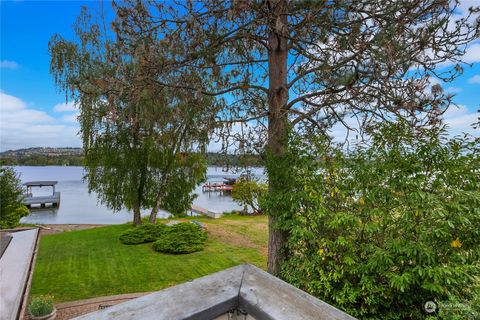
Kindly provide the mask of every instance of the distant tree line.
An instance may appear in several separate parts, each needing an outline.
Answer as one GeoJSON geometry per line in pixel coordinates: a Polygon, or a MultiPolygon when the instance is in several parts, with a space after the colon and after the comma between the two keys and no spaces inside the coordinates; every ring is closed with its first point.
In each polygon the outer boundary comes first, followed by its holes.
{"type": "MultiPolygon", "coordinates": [[[[5,166],[19,165],[20,166],[83,166],[83,156],[79,155],[60,155],[52,156],[36,154],[31,154],[29,155],[16,155],[0,156],[0,165],[5,166]]],[[[227,165],[232,166],[261,166],[261,158],[257,155],[228,155],[217,153],[207,153],[207,164],[211,166],[223,166],[227,165]]]]}
{"type": "Polygon", "coordinates": [[[29,154],[31,155],[26,155],[4,156],[0,157],[0,165],[7,166],[15,165],[30,166],[45,166],[49,165],[64,166],[83,166],[83,156],[77,155],[65,155],[51,156],[36,154],[29,154]]]}

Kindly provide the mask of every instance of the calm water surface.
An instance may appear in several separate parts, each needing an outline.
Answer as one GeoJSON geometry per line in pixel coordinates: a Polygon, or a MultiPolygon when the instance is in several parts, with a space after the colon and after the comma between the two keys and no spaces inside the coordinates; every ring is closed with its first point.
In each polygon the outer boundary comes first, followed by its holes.
{"type": "MultiPolygon", "coordinates": [[[[114,212],[98,202],[95,193],[89,194],[86,182],[82,181],[83,173],[83,167],[46,166],[42,167],[34,166],[15,166],[14,168],[20,175],[22,182],[41,180],[57,180],[56,191],[61,192],[61,203],[59,208],[51,209],[34,209],[29,216],[22,218],[21,223],[66,224],[119,224],[131,221],[133,217],[132,213],[125,210],[114,212]]],[[[199,185],[194,192],[199,196],[194,201],[194,205],[221,212],[241,209],[241,207],[232,200],[231,196],[218,193],[203,193],[199,185]]],[[[238,175],[231,172],[224,172],[221,168],[209,167],[207,173],[207,178],[209,182],[222,181],[224,177],[238,177],[238,175]]],[[[33,188],[34,196],[51,194],[52,189],[48,187],[41,188],[33,188]]],[[[158,217],[166,217],[170,214],[166,212],[160,212],[158,217]]],[[[254,170],[255,174],[262,176],[262,169],[254,170]]],[[[145,211],[143,215],[148,215],[149,211],[145,211]]]]}

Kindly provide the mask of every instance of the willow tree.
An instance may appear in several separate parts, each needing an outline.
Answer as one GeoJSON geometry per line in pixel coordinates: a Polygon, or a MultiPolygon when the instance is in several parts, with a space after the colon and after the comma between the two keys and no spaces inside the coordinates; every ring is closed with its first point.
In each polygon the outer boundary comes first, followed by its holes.
{"type": "Polygon", "coordinates": [[[76,39],[70,42],[57,35],[52,38],[49,47],[51,57],[51,71],[59,88],[67,92],[67,98],[73,99],[79,108],[79,119],[83,144],[85,169],[89,190],[97,193],[101,203],[116,211],[125,208],[134,212],[134,225],[141,224],[141,209],[151,209],[150,222],[154,223],[159,210],[163,209],[175,214],[182,214],[189,208],[194,196],[191,191],[205,178],[206,167],[205,148],[216,111],[208,97],[196,97],[186,92],[165,88],[153,87],[143,80],[148,74],[139,52],[122,52],[118,44],[110,40],[108,34],[100,32],[101,27],[84,8],[75,25],[76,39]]]}
{"type": "MultiPolygon", "coordinates": [[[[217,122],[225,125],[220,133],[225,139],[224,149],[258,152],[278,160],[266,162],[271,199],[281,199],[277,207],[269,210],[269,234],[268,271],[278,275],[281,260],[289,258],[289,252],[282,250],[289,236],[289,221],[295,218],[281,208],[291,203],[285,181],[289,179],[288,172],[279,166],[288,148],[288,131],[299,130],[315,134],[326,134],[333,124],[342,124],[348,133],[356,128],[355,121],[361,128],[378,121],[389,121],[396,117],[408,118],[412,125],[428,125],[436,121],[452,101],[452,96],[446,94],[436,85],[430,93],[426,90],[432,76],[448,81],[462,73],[462,67],[458,63],[468,44],[478,37],[478,21],[473,20],[479,9],[473,9],[455,23],[454,18],[459,1],[435,0],[391,1],[383,0],[341,1],[292,1],[286,0],[240,1],[208,0],[196,1],[126,1],[114,3],[115,20],[112,26],[118,51],[114,55],[138,53],[138,47],[145,48],[140,58],[148,73],[142,80],[156,87],[190,92],[197,97],[214,97],[221,107],[217,114],[217,122]],[[444,62],[453,62],[454,66],[444,70],[436,67],[444,62]],[[178,82],[179,77],[184,77],[187,81],[178,82]]],[[[90,26],[83,26],[87,33],[90,26]]]]}

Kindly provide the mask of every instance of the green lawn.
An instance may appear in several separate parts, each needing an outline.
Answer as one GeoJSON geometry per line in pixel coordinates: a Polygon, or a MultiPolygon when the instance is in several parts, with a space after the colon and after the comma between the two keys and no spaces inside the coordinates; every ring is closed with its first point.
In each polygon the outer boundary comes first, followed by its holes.
{"type": "Polygon", "coordinates": [[[31,295],[52,294],[57,303],[108,295],[150,291],[154,291],[206,275],[246,262],[252,263],[262,268],[266,268],[267,221],[266,217],[250,217],[229,216],[219,219],[195,218],[205,224],[209,233],[209,239],[203,251],[185,255],[171,255],[154,252],[149,244],[131,246],[123,245],[118,239],[119,234],[130,227],[129,225],[116,225],[86,230],[65,232],[58,234],[42,236],[34,273],[31,295]]]}

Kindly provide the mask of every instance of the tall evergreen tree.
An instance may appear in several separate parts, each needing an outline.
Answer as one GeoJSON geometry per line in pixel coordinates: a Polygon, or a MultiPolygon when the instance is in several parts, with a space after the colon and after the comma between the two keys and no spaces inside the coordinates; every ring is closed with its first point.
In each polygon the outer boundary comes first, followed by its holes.
{"type": "MultiPolygon", "coordinates": [[[[459,1],[435,0],[392,1],[388,0],[337,1],[291,1],[287,0],[239,1],[210,0],[200,1],[131,1],[114,3],[116,17],[112,25],[115,38],[112,56],[117,57],[127,54],[138,58],[145,70],[136,86],[140,89],[147,83],[152,86],[190,92],[196,97],[214,97],[222,107],[217,114],[217,122],[224,124],[222,132],[226,149],[253,150],[281,160],[288,148],[288,130],[306,130],[315,134],[325,134],[333,124],[342,123],[347,131],[354,130],[347,119],[354,117],[362,128],[378,121],[388,121],[395,116],[408,118],[412,125],[434,124],[452,101],[452,96],[446,94],[438,86],[434,86],[432,92],[427,92],[431,76],[448,81],[462,73],[462,67],[459,63],[467,45],[479,36],[478,8],[471,9],[465,17],[453,22],[459,1]],[[446,71],[436,66],[447,61],[457,63],[446,71]]],[[[279,205],[278,209],[269,212],[269,238],[268,271],[278,275],[281,260],[288,259],[288,251],[282,250],[289,236],[288,221],[293,218],[279,205]]],[[[284,202],[289,203],[285,180],[290,178],[275,167],[267,167],[270,194],[285,194],[284,202]]],[[[82,28],[86,35],[107,32],[83,24],[82,28]]],[[[69,65],[56,62],[59,77],[64,77],[69,65]]]]}

